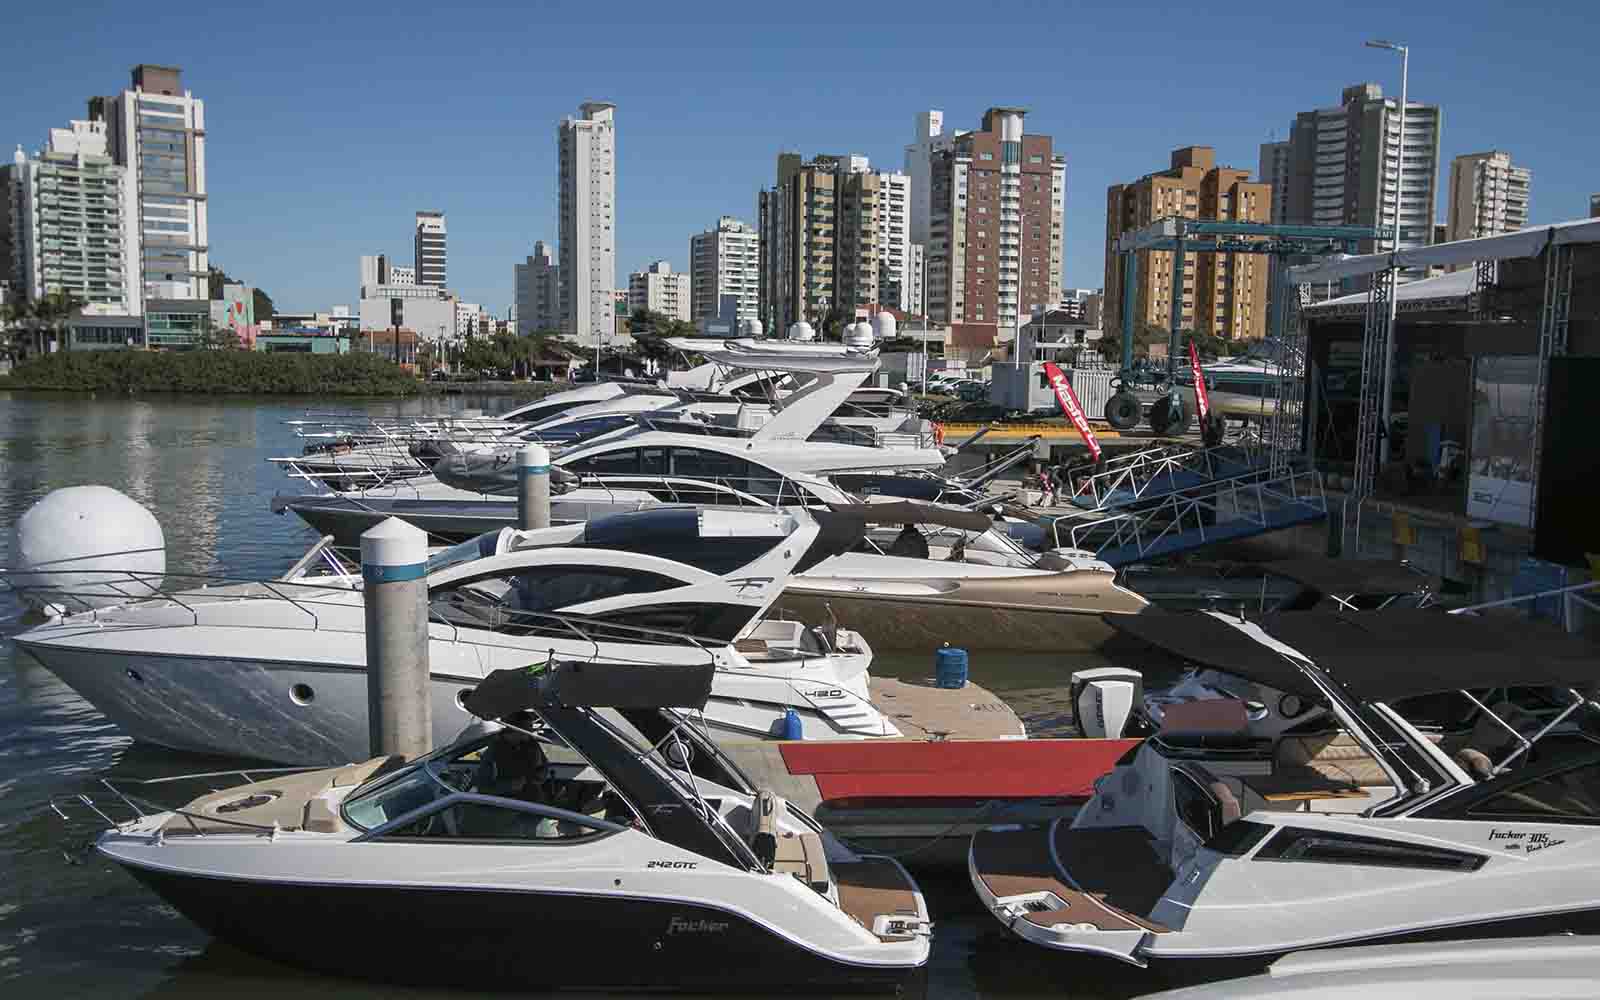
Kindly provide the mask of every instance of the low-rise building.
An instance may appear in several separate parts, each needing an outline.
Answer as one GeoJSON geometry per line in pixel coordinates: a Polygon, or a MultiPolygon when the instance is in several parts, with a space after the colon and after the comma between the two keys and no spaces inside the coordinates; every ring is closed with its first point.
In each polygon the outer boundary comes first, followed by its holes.
{"type": "Polygon", "coordinates": [[[690,275],[681,273],[674,273],[666,260],[652,262],[645,270],[629,274],[628,309],[630,313],[643,309],[683,322],[689,322],[691,298],[690,275]]]}
{"type": "Polygon", "coordinates": [[[254,349],[267,353],[304,353],[320,355],[345,354],[350,352],[352,339],[349,335],[313,327],[298,328],[291,327],[259,333],[255,338],[254,349]]]}

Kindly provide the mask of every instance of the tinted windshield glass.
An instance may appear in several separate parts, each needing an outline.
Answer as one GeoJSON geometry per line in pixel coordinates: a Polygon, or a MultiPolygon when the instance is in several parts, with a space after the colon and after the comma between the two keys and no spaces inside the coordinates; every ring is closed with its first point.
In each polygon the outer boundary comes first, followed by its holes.
{"type": "Polygon", "coordinates": [[[494,555],[498,551],[500,536],[505,529],[500,529],[488,532],[440,551],[428,559],[425,569],[428,575],[451,566],[494,555]]]}

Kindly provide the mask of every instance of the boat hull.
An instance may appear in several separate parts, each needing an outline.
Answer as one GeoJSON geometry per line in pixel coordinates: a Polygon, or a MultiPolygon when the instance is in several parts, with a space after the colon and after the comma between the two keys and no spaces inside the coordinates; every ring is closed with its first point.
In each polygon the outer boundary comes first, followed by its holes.
{"type": "MultiPolygon", "coordinates": [[[[372,755],[368,721],[368,686],[364,665],[312,664],[263,658],[145,654],[64,647],[18,640],[19,645],[135,740],[181,751],[248,758],[296,766],[322,766],[366,759],[372,755]]],[[[704,716],[711,731],[748,738],[777,737],[786,706],[736,697],[712,700],[704,716]]],[[[479,681],[480,673],[441,673],[437,655],[430,685],[433,746],[447,745],[476,720],[460,706],[459,698],[479,681]]],[[[803,738],[853,739],[863,735],[839,731],[795,697],[803,738]]]]}
{"type": "Polygon", "coordinates": [[[199,876],[123,863],[132,875],[211,935],[264,958],[333,975],[405,984],[481,989],[538,989],[561,988],[761,992],[885,992],[897,990],[921,974],[921,966],[855,965],[818,953],[734,910],[672,899],[520,890],[392,886],[346,882],[327,884],[199,876]]]}
{"type": "Polygon", "coordinates": [[[791,585],[776,604],[777,612],[785,612],[806,621],[827,621],[830,609],[834,617],[865,637],[875,650],[932,650],[947,642],[953,645],[977,644],[986,650],[1077,653],[1098,650],[1115,632],[1100,618],[1105,609],[1073,609],[1035,608],[853,593],[845,591],[808,591],[791,585]]]}

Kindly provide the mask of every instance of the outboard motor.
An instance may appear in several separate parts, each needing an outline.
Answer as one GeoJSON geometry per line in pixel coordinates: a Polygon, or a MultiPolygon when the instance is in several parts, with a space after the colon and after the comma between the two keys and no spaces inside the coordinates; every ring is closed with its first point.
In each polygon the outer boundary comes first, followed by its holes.
{"type": "Polygon", "coordinates": [[[1084,738],[1121,738],[1133,714],[1143,706],[1142,674],[1136,670],[1118,667],[1104,667],[1073,672],[1070,682],[1070,696],[1078,729],[1084,738]]]}

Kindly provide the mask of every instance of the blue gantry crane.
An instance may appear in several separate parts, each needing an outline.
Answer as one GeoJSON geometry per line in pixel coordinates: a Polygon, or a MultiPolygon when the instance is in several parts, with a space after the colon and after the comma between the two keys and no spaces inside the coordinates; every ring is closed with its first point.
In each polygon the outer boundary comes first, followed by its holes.
{"type": "MultiPolygon", "coordinates": [[[[1188,408],[1178,385],[1177,366],[1182,349],[1181,338],[1185,261],[1190,253],[1262,253],[1285,263],[1292,257],[1317,257],[1335,253],[1357,254],[1360,242],[1375,237],[1372,226],[1313,226],[1224,221],[1204,221],[1171,216],[1119,237],[1117,250],[1122,263],[1122,356],[1117,391],[1108,401],[1104,415],[1108,423],[1122,431],[1138,426],[1143,412],[1142,399],[1133,391],[1136,386],[1154,388],[1159,394],[1149,413],[1149,425],[1158,435],[1182,434],[1189,424],[1188,408]],[[1170,338],[1166,370],[1163,374],[1142,376],[1134,367],[1133,348],[1138,276],[1139,251],[1166,251],[1172,253],[1172,277],[1169,314],[1170,338]]],[[[1279,338],[1286,331],[1290,297],[1298,293],[1288,280],[1287,266],[1274,268],[1277,285],[1268,337],[1279,338]]]]}

